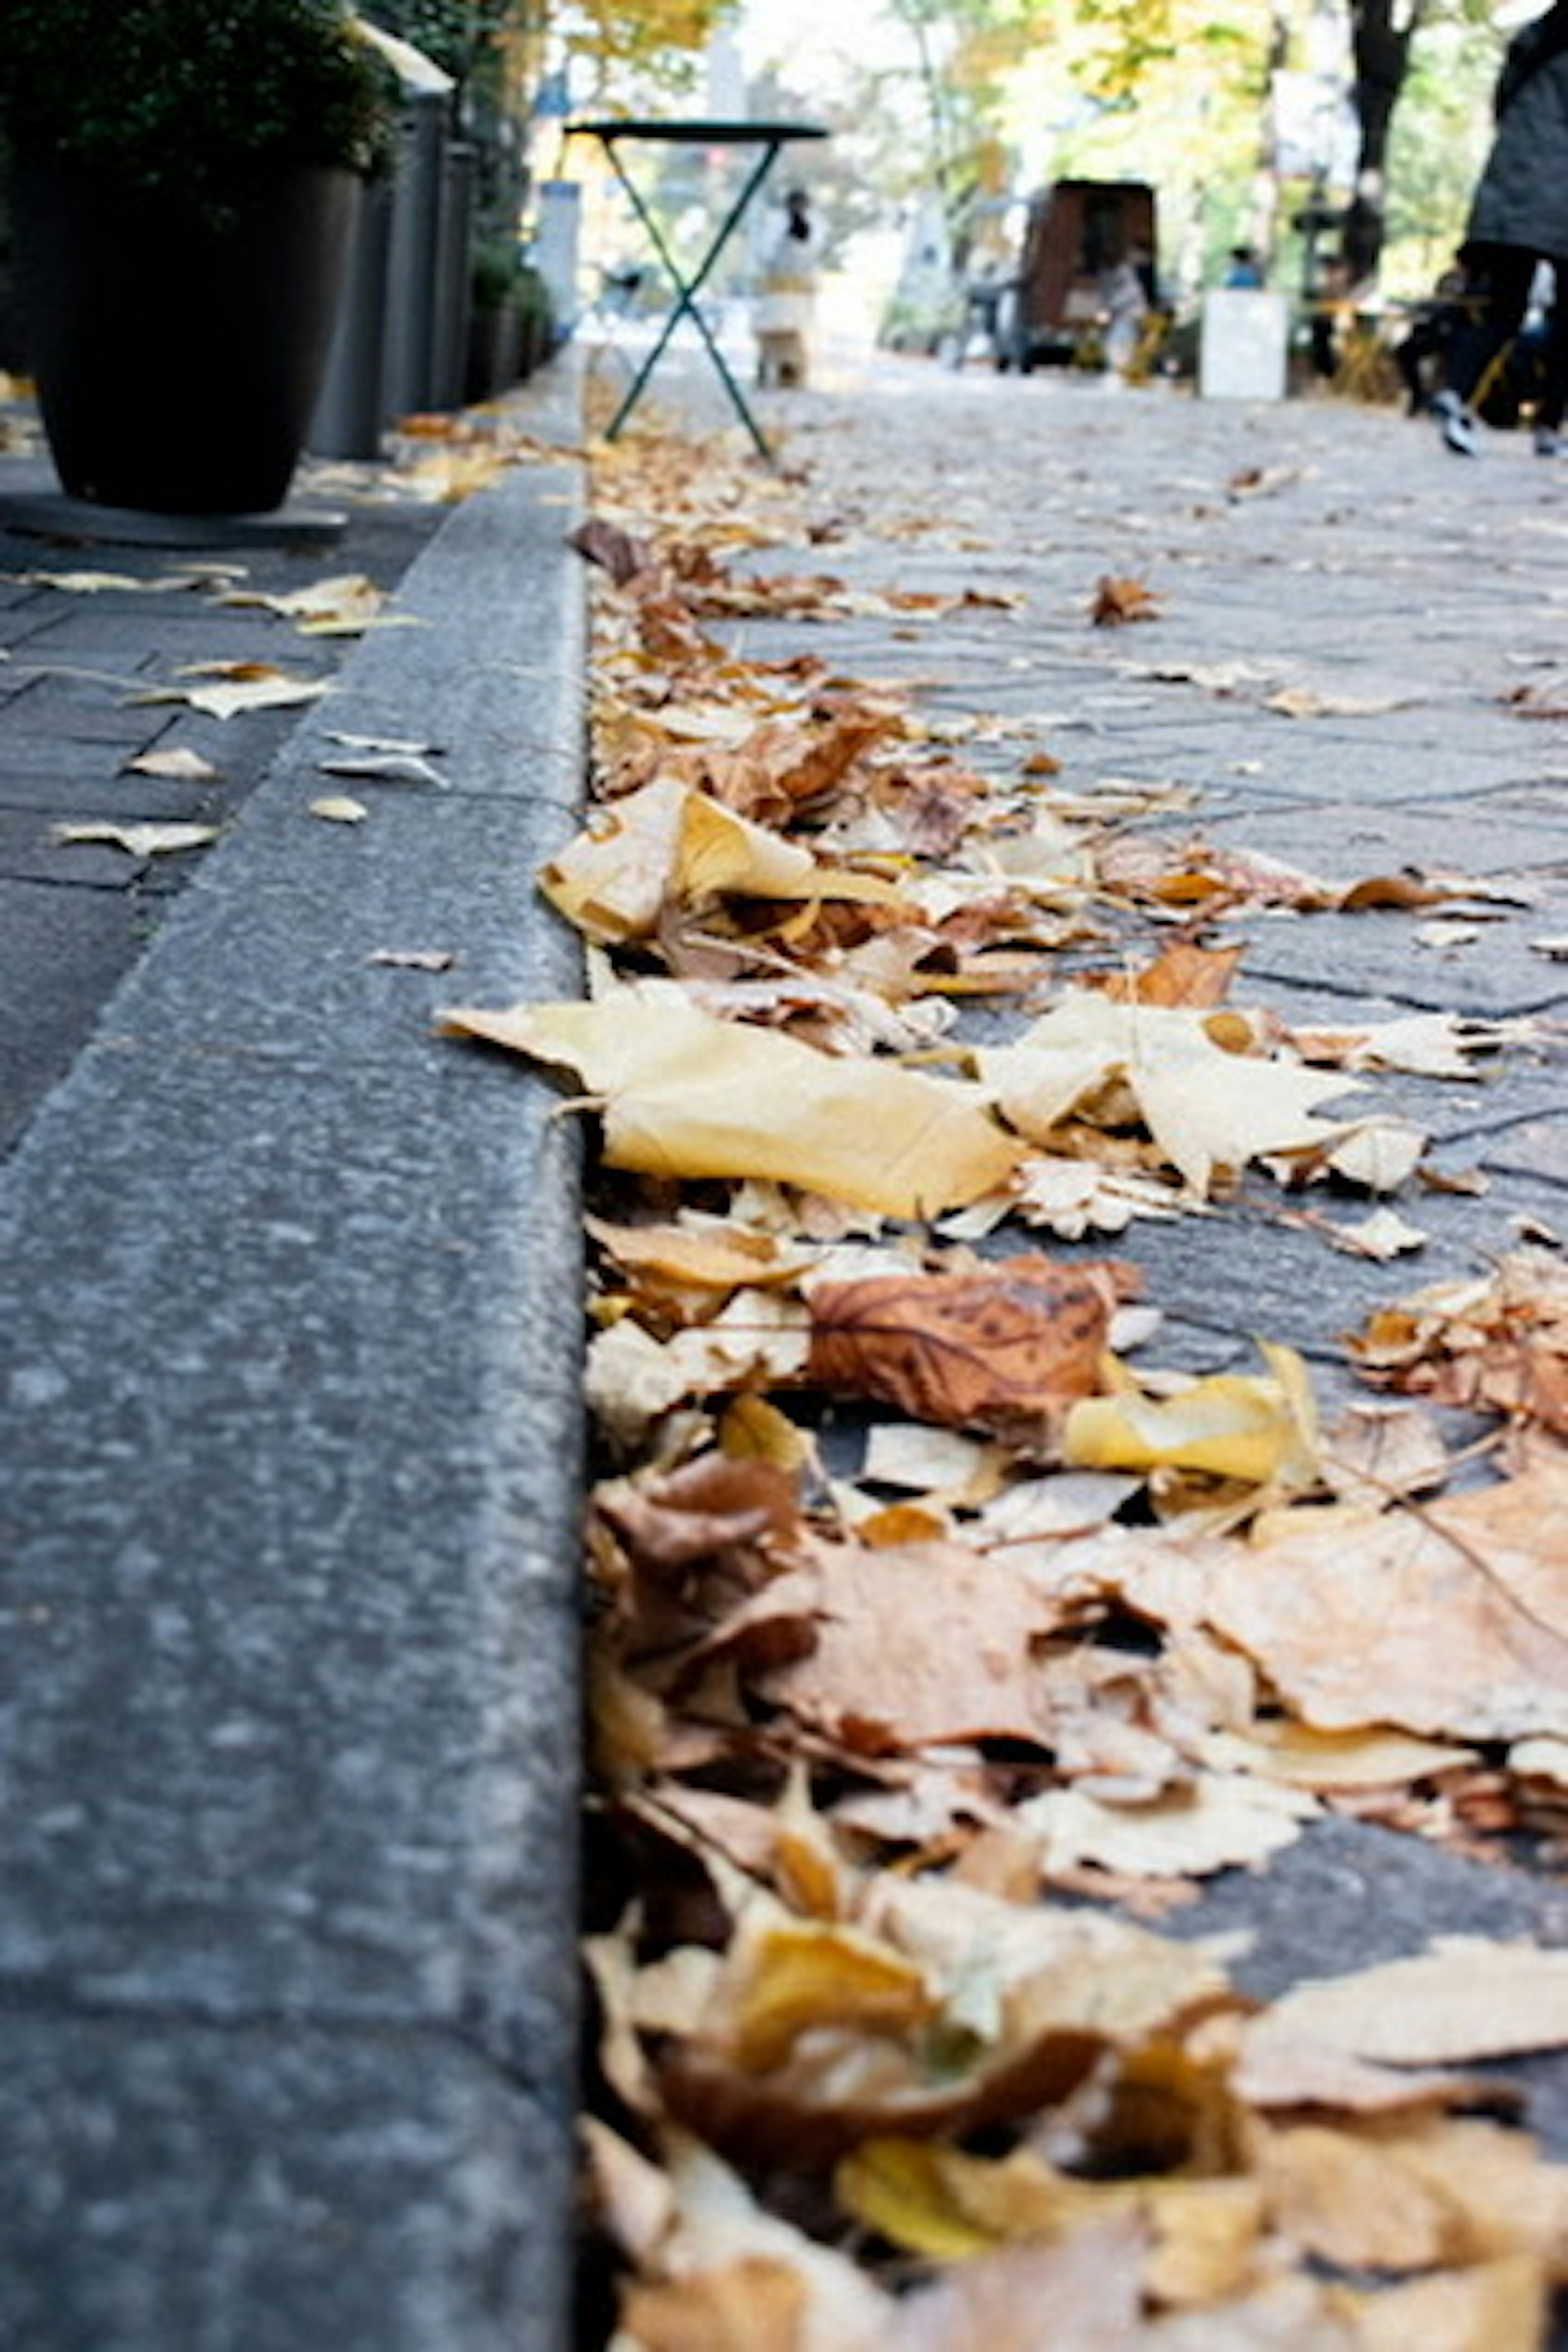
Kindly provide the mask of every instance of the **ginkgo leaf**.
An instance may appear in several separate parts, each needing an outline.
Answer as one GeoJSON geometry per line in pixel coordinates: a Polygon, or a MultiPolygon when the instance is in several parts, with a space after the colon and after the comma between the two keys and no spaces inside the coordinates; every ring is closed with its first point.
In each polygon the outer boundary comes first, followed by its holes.
{"type": "Polygon", "coordinates": [[[975,1057],[982,1081],[992,1089],[1005,1118],[1037,1140],[1048,1143],[1053,1129],[1092,1091],[1115,1078],[1126,1085],[1153,1139],[1195,1193],[1206,1193],[1216,1167],[1238,1170],[1255,1157],[1329,1144],[1339,1132],[1312,1116],[1320,1104],[1355,1087],[1355,1080],[1297,1064],[1230,1053],[1215,1045],[1200,1011],[1120,1003],[1097,993],[1077,992],[1051,1009],[1016,1044],[981,1051],[975,1057]]]}
{"type": "Polygon", "coordinates": [[[1131,1390],[1112,1396],[1086,1398],[1070,1409],[1062,1435],[1067,1460],[1089,1469],[1142,1471],[1179,1469],[1259,1485],[1305,1488],[1317,1482],[1320,1445],[1310,1378],[1304,1362],[1293,1349],[1264,1341],[1259,1346],[1269,1369],[1266,1374],[1219,1374],[1199,1380],[1173,1397],[1161,1400],[1131,1390]]]}
{"type": "Polygon", "coordinates": [[[168,780],[198,783],[215,780],[221,771],[203,756],[185,747],[177,747],[163,751],[153,751],[136,755],[124,762],[123,772],[142,773],[168,780]]]}
{"type": "Polygon", "coordinates": [[[931,1215],[999,1186],[1024,1148],[996,1124],[981,1089],[873,1062],[841,1062],[785,1036],[722,1022],[698,1010],[674,983],[647,982],[616,988],[591,1003],[521,1005],[503,1013],[456,1009],[442,1016],[447,1033],[480,1038],[575,1071],[604,1101],[606,1164],[668,1176],[760,1177],[801,1187],[893,1216],[931,1215]]]}
{"type": "Polygon", "coordinates": [[[540,884],[555,906],[582,929],[599,940],[627,940],[652,933],[667,901],[727,895],[797,899],[826,898],[897,906],[900,894],[884,878],[826,866],[804,845],[791,842],[675,779],[660,778],[612,805],[591,828],[542,868],[540,884]]]}
{"type": "Polygon", "coordinates": [[[196,665],[187,676],[216,675],[213,684],[156,688],[132,696],[130,700],[139,704],[182,703],[220,719],[263,709],[305,705],[332,691],[332,681],[328,677],[299,678],[263,664],[196,665]]]}
{"type": "Polygon", "coordinates": [[[104,843],[138,858],[180,853],[209,845],[219,837],[219,828],[210,825],[175,822],[120,824],[103,822],[57,824],[51,828],[52,837],[61,845],[104,843]]]}

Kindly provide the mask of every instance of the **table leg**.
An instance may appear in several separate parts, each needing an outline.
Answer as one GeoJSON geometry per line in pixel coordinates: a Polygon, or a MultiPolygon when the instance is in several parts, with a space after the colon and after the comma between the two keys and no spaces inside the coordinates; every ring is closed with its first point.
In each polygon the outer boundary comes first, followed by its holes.
{"type": "Polygon", "coordinates": [[[685,279],[655,218],[616,155],[613,140],[604,142],[610,161],[654,248],[677,289],[677,299],[662,330],[607,428],[606,439],[616,438],[684,315],[693,320],[731,401],[760,455],[771,464],[773,455],[695,299],[769,173],[782,142],[773,140],[754,164],[696,272],[685,279]]]}

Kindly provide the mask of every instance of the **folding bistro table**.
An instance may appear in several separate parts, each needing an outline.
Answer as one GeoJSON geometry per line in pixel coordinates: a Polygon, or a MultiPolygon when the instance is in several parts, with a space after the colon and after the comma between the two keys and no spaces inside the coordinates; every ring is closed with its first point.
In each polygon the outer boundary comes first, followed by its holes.
{"type": "Polygon", "coordinates": [[[567,132],[598,139],[675,289],[675,301],[652,348],[607,428],[607,438],[615,439],[631,413],[683,317],[692,320],[735,408],[761,455],[771,461],[771,450],[696,300],[732,235],[761,190],[781,148],[791,142],[822,139],[827,135],[824,127],[798,122],[696,120],[609,119],[571,122],[567,132]],[[618,149],[623,141],[701,147],[755,147],[761,150],[696,268],[685,275],[656,219],[624,165],[618,149]]]}

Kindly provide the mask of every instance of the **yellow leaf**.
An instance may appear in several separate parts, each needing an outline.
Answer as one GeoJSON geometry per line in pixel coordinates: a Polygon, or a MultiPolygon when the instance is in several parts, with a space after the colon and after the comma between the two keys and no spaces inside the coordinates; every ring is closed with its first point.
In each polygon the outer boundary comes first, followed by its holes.
{"type": "Polygon", "coordinates": [[[962,2260],[998,2242],[996,2233],[966,2219],[950,2193],[942,2151],[927,2142],[880,2137],[867,2141],[837,2165],[833,2180],[837,2202],[852,2218],[908,2251],[939,2262],[962,2260]]]}
{"type": "Polygon", "coordinates": [[[852,1928],[827,1923],[792,1920],[780,1915],[740,1941],[733,1955],[737,1979],[730,2018],[735,2055],[745,2068],[761,2073],[782,2063],[799,2036],[816,2023],[876,2032],[907,2032],[930,2019],[939,2007],[921,1969],[892,1947],[852,1928]]]}
{"type": "Polygon", "coordinates": [[[1341,1130],[1313,1118],[1317,1106],[1357,1083],[1339,1073],[1310,1069],[1300,1064],[1230,1053],[1213,1041],[1201,1010],[1118,1002],[1104,994],[1082,990],[1051,1009],[1016,1044],[983,1052],[976,1057],[982,1080],[992,1089],[1004,1116],[1037,1141],[1047,1142],[1062,1118],[1113,1079],[1124,1084],[1156,1144],[1195,1193],[1206,1192],[1216,1168],[1238,1169],[1259,1156],[1329,1144],[1341,1130]]]}
{"type": "Polygon", "coordinates": [[[995,1123],[980,1089],[873,1061],[839,1061],[784,1035],[726,1023],[699,1010],[677,984],[653,982],[611,989],[592,1003],[522,1004],[504,1013],[454,1009],[442,1016],[447,1033],[472,1035],[577,1071],[581,1082],[603,1097],[606,1164],[668,1177],[756,1177],[799,1186],[890,1216],[926,1216],[977,1198],[1002,1183],[1024,1149],[995,1123]]]}
{"type": "Polygon", "coordinates": [[[1293,1349],[1265,1342],[1259,1345],[1270,1370],[1264,1375],[1211,1375],[1167,1401],[1135,1393],[1081,1400],[1070,1408],[1063,1439],[1067,1461],[1084,1468],[1148,1472],[1162,1468],[1180,1469],[1256,1485],[1304,1488],[1316,1482],[1319,1436],[1307,1366],[1293,1349]]]}
{"type": "Polygon", "coordinates": [[[668,900],[732,895],[794,900],[826,898],[897,905],[900,894],[882,878],[822,865],[810,849],[739,814],[679,780],[659,777],[615,804],[542,870],[541,886],[563,914],[591,936],[607,942],[647,936],[668,900]]]}
{"type": "Polygon", "coordinates": [[[62,845],[100,843],[122,849],[133,857],[143,858],[163,854],[175,854],[209,845],[218,838],[218,827],[181,822],[120,824],[104,822],[58,824],[52,828],[52,837],[62,845]]]}

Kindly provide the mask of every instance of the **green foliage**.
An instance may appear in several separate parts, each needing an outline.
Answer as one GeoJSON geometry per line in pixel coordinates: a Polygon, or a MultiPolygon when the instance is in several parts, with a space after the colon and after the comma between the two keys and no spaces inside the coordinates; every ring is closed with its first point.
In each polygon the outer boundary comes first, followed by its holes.
{"type": "Polygon", "coordinates": [[[388,160],[395,94],[385,68],[351,26],[342,0],[0,0],[0,124],[16,147],[68,154],[100,166],[136,190],[179,188],[214,216],[232,204],[258,168],[286,160],[342,165],[369,176],[388,160]]]}

